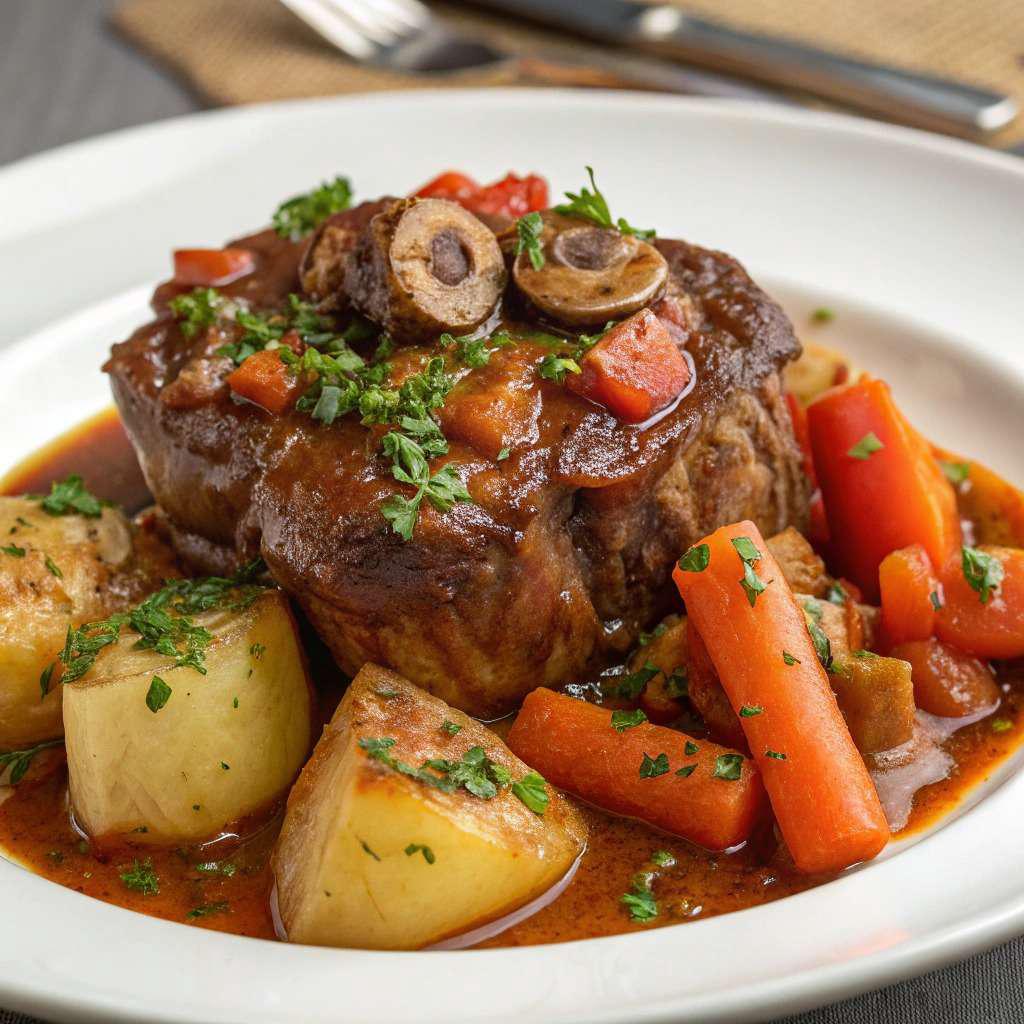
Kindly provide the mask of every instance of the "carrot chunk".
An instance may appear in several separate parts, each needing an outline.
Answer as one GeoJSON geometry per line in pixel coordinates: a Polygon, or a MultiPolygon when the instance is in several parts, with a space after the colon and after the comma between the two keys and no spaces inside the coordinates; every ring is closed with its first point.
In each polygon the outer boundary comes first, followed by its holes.
{"type": "Polygon", "coordinates": [[[882,610],[882,625],[886,644],[893,645],[928,639],[934,633],[936,609],[941,602],[941,591],[928,554],[921,545],[912,545],[893,552],[884,558],[879,567],[879,582],[882,610]]]}
{"type": "Polygon", "coordinates": [[[766,805],[764,790],[756,767],[739,753],[705,740],[696,740],[678,731],[645,722],[631,726],[608,710],[540,687],[527,697],[506,741],[512,751],[556,786],[609,811],[639,819],[712,850],[726,849],[746,841],[766,805]]]}
{"type": "Polygon", "coordinates": [[[798,868],[806,872],[836,871],[876,855],[886,843],[889,830],[878,796],[838,706],[808,630],[804,613],[754,523],[746,521],[720,528],[685,553],[673,575],[687,608],[689,625],[698,629],[748,740],[749,747],[761,772],[779,827],[798,868]]]}
{"type": "Polygon", "coordinates": [[[296,377],[290,373],[276,350],[262,350],[251,355],[227,377],[228,385],[234,394],[276,414],[281,414],[291,407],[297,396],[299,385],[296,377]]]}
{"type": "Polygon", "coordinates": [[[226,248],[222,249],[176,249],[173,254],[175,282],[182,285],[208,287],[228,284],[252,272],[255,268],[255,261],[253,255],[249,250],[238,248],[226,248]]]}
{"type": "Polygon", "coordinates": [[[943,586],[943,604],[936,614],[936,636],[965,653],[986,659],[1006,659],[1024,656],[1024,553],[1023,549],[982,545],[979,549],[967,548],[949,560],[940,575],[943,586]]]}
{"type": "Polygon", "coordinates": [[[619,420],[628,423],[642,423],[677,398],[689,382],[691,374],[690,368],[662,321],[649,309],[644,309],[613,326],[582,359],[579,374],[567,378],[567,386],[584,397],[607,408],[619,420]]]}
{"type": "Polygon", "coordinates": [[[828,522],[832,555],[841,573],[857,584],[869,600],[878,599],[878,567],[888,553],[915,543],[922,544],[935,565],[942,565],[961,541],[955,494],[927,444],[897,409],[887,385],[880,380],[866,380],[827,393],[807,407],[814,463],[822,493],[828,522]]]}
{"type": "Polygon", "coordinates": [[[990,668],[980,660],[964,654],[933,638],[900,644],[891,651],[892,656],[910,663],[915,703],[923,710],[937,716],[954,718],[994,710],[1000,702],[1000,693],[990,668]]]}

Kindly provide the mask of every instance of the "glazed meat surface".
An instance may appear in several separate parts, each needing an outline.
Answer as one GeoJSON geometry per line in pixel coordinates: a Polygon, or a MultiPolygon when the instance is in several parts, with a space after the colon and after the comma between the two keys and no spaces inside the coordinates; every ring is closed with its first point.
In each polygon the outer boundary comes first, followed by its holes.
{"type": "MultiPolygon", "coordinates": [[[[430,469],[453,463],[473,499],[441,513],[424,500],[410,541],[388,528],[380,504],[413,488],[395,481],[379,443],[386,428],[362,425],[354,413],[326,425],[295,409],[278,415],[233,399],[225,379],[235,366],[215,351],[238,336],[236,325],[221,323],[186,338],[166,303],[185,289],[169,282],[154,295],[156,318],[114,349],[108,366],[115,398],[154,496],[166,515],[180,553],[202,571],[223,571],[259,553],[280,585],[298,601],[344,671],[352,675],[367,661],[384,664],[467,712],[487,719],[508,712],[535,686],[559,687],[621,652],[673,604],[669,575],[673,561],[695,539],[722,524],[750,517],[767,536],[804,520],[807,490],[780,385],[780,371],[800,350],[788,319],[732,258],[679,241],[654,242],[669,267],[667,285],[653,310],[669,320],[696,373],[692,390],[650,425],[629,425],[536,371],[551,347],[529,306],[520,305],[485,326],[508,329],[517,343],[495,349],[486,365],[471,369],[445,354],[456,382],[435,414],[451,447],[430,469]]],[[[347,306],[337,267],[303,258],[307,246],[265,232],[231,243],[254,253],[257,270],[220,292],[259,310],[281,308],[290,293],[306,294],[338,316],[347,306]]],[[[318,235],[335,255],[352,250],[356,235],[385,205],[385,200],[336,215],[318,235]]],[[[423,369],[437,347],[402,345],[389,358],[392,383],[423,369]]]]}

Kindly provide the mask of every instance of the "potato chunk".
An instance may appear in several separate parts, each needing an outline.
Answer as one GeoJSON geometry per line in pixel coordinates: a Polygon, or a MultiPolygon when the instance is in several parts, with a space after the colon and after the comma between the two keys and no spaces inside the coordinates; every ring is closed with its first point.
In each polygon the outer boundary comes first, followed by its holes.
{"type": "Polygon", "coordinates": [[[131,631],[101,651],[92,668],[78,680],[64,685],[64,716],[72,807],[78,824],[95,838],[131,834],[132,842],[175,843],[201,840],[216,834],[228,824],[266,807],[288,788],[308,754],[311,730],[311,692],[293,618],[280,591],[265,591],[243,610],[210,610],[192,619],[212,635],[204,656],[205,675],[153,650],[137,650],[131,631]],[[156,676],[171,692],[153,682],[156,676]]]}
{"type": "Polygon", "coordinates": [[[285,820],[273,861],[280,919],[290,941],[313,944],[381,949],[415,949],[463,933],[517,909],[543,894],[565,875],[585,846],[584,821],[566,798],[545,783],[548,804],[541,815],[530,809],[507,782],[518,783],[531,771],[490,730],[391,672],[367,664],[355,678],[290,796],[285,820]],[[445,770],[443,763],[476,761],[485,752],[489,762],[482,770],[491,787],[452,785],[459,773],[445,770]]]}
{"type": "Polygon", "coordinates": [[[0,750],[19,749],[63,735],[60,686],[41,684],[41,676],[63,646],[68,626],[103,618],[156,588],[164,577],[176,574],[171,554],[145,525],[135,530],[121,512],[106,506],[98,516],[89,518],[79,514],[51,515],[44,511],[39,501],[17,497],[0,497],[0,750]]]}
{"type": "Polygon", "coordinates": [[[911,665],[905,661],[861,652],[860,656],[848,655],[838,659],[829,678],[838,703],[855,743],[862,754],[872,754],[891,749],[908,742],[913,734],[915,718],[914,690],[911,678],[911,665]]]}

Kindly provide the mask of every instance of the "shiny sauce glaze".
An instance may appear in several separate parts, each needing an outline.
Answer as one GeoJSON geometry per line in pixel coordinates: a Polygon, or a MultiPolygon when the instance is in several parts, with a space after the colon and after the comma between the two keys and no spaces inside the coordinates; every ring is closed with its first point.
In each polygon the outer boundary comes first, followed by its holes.
{"type": "MultiPolygon", "coordinates": [[[[39,875],[86,895],[161,918],[253,937],[275,939],[270,907],[272,879],[268,860],[282,819],[279,809],[260,820],[247,821],[200,847],[165,849],[91,844],[73,828],[69,812],[66,770],[62,752],[53,749],[37,757],[27,777],[15,788],[0,790],[0,849],[39,875]],[[144,892],[128,887],[121,877],[148,859],[158,879],[159,892],[144,892]]],[[[796,871],[768,828],[740,849],[727,853],[711,853],[637,822],[583,807],[590,833],[587,852],[573,881],[559,898],[531,917],[481,944],[490,947],[549,943],[617,934],[701,919],[770,902],[829,881],[829,876],[807,876],[796,871]],[[639,875],[646,875],[659,906],[659,918],[649,923],[634,923],[619,900],[639,875]]],[[[134,512],[148,503],[149,496],[131,446],[113,409],[92,419],[27,460],[0,481],[0,494],[38,493],[70,472],[81,472],[91,491],[134,512]]],[[[945,777],[919,787],[912,777],[913,806],[895,841],[922,830],[953,809],[971,789],[984,782],[1019,744],[1024,683],[1018,665],[1000,669],[1002,704],[992,715],[957,730],[939,744],[948,762],[945,777]]],[[[323,676],[320,711],[326,722],[340,694],[327,678],[338,674],[319,651],[312,651],[313,674],[323,676]]],[[[498,734],[506,733],[510,719],[493,724],[498,734]]]]}

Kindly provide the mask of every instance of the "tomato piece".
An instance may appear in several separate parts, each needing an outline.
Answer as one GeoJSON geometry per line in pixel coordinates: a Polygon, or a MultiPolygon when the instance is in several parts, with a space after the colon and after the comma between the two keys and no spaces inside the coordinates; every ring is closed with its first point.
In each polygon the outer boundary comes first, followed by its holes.
{"type": "Polygon", "coordinates": [[[878,567],[885,556],[895,550],[920,542],[936,565],[942,565],[960,544],[960,526],[955,494],[927,444],[902,415],[884,382],[868,379],[824,394],[807,407],[814,464],[828,517],[831,554],[841,574],[856,582],[871,601],[878,596],[878,567]]]}
{"type": "Polygon", "coordinates": [[[1002,566],[1005,577],[982,604],[980,593],[971,587],[964,575],[959,554],[949,560],[940,574],[944,592],[943,605],[936,614],[936,635],[943,641],[968,654],[987,659],[1006,659],[1024,656],[1024,549],[983,545],[980,549],[984,554],[996,557],[1002,566]]]}
{"type": "Polygon", "coordinates": [[[503,216],[516,219],[530,212],[546,209],[549,204],[549,193],[546,179],[532,173],[522,178],[510,172],[505,178],[483,187],[470,177],[460,172],[446,171],[425,185],[414,194],[419,197],[447,199],[459,203],[472,212],[477,213],[503,216]]]}
{"type": "Polygon", "coordinates": [[[228,284],[252,272],[255,268],[255,260],[251,251],[240,248],[175,250],[173,254],[175,283],[192,287],[208,287],[228,284]]]}
{"type": "Polygon", "coordinates": [[[649,309],[644,309],[613,326],[581,360],[579,373],[567,378],[566,385],[580,395],[605,407],[622,422],[631,423],[643,422],[675,400],[690,381],[691,370],[662,321],[649,309]]]}
{"type": "Polygon", "coordinates": [[[227,383],[234,394],[275,414],[280,414],[292,407],[301,387],[297,377],[290,372],[276,350],[262,350],[250,356],[228,376],[227,383]]]}
{"type": "Polygon", "coordinates": [[[936,603],[941,603],[941,591],[929,556],[921,545],[913,545],[890,553],[881,563],[879,569],[879,581],[882,609],[882,623],[885,640],[890,646],[912,641],[924,641],[933,635],[935,627],[936,603]]]}
{"type": "Polygon", "coordinates": [[[475,180],[464,174],[454,171],[446,171],[441,174],[426,184],[413,194],[418,197],[446,199],[462,203],[479,192],[481,188],[475,180]]]}
{"type": "Polygon", "coordinates": [[[1000,702],[1000,692],[990,668],[983,662],[959,651],[935,639],[931,638],[902,644],[892,648],[891,657],[910,662],[916,706],[929,713],[943,717],[955,718],[994,710],[1000,702]]]}

